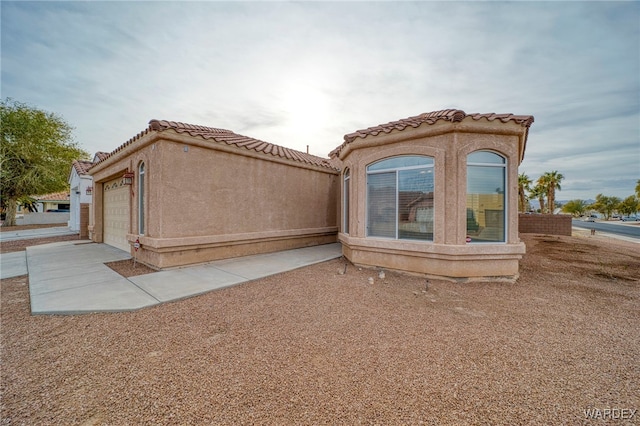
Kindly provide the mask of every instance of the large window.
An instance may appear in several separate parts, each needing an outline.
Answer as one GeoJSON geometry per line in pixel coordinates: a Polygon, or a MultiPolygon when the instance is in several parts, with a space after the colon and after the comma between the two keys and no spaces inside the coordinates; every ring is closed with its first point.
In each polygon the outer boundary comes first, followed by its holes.
{"type": "Polygon", "coordinates": [[[349,205],[350,189],[349,191],[350,183],[350,170],[346,169],[344,172],[343,180],[343,233],[349,234],[349,205]]]}
{"type": "Polygon", "coordinates": [[[434,183],[434,161],[432,157],[418,156],[400,156],[379,161],[367,166],[367,236],[428,241],[433,241],[434,183]]]}
{"type": "Polygon", "coordinates": [[[144,163],[140,163],[138,171],[138,233],[143,236],[145,233],[144,198],[145,196],[145,167],[144,163]]]}
{"type": "Polygon", "coordinates": [[[473,243],[488,242],[505,242],[506,194],[506,160],[501,155],[487,151],[476,151],[467,156],[467,230],[468,240],[473,243]]]}

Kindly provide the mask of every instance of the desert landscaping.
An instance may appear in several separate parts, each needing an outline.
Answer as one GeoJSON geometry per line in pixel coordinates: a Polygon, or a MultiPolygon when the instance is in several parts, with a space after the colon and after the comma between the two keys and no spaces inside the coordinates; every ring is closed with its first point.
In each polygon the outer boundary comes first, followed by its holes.
{"type": "Polygon", "coordinates": [[[499,282],[466,283],[437,280],[386,271],[382,279],[377,270],[360,269],[339,259],[137,312],[65,316],[30,316],[28,276],[1,280],[1,327],[2,375],[1,424],[50,425],[209,424],[601,424],[585,415],[586,410],[626,410],[615,424],[640,424],[640,392],[640,253],[638,244],[589,235],[567,237],[521,234],[528,250],[520,265],[520,279],[514,284],[499,282]]]}

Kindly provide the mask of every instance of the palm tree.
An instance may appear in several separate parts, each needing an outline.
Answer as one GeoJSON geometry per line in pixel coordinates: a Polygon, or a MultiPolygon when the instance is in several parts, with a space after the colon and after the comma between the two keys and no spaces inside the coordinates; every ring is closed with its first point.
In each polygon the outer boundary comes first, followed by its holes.
{"type": "Polygon", "coordinates": [[[531,198],[537,198],[539,202],[540,206],[540,213],[544,213],[545,211],[545,196],[547,192],[545,187],[540,184],[540,180],[538,180],[538,183],[530,190],[530,194],[531,198]]]}
{"type": "Polygon", "coordinates": [[[526,174],[522,173],[518,175],[518,185],[519,207],[519,212],[526,212],[526,191],[531,191],[530,186],[532,182],[530,178],[526,174]]]}
{"type": "Polygon", "coordinates": [[[553,171],[551,172],[547,172],[540,177],[539,182],[542,181],[545,188],[548,202],[548,208],[551,215],[555,209],[555,194],[556,190],[561,190],[560,182],[565,178],[562,174],[557,171],[553,171]]]}

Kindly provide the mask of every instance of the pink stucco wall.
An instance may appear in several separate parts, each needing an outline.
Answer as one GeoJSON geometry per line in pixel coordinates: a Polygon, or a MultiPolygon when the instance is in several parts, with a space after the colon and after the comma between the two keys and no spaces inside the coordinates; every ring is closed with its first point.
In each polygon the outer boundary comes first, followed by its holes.
{"type": "Polygon", "coordinates": [[[233,147],[229,147],[186,134],[165,131],[161,133],[152,132],[90,170],[94,180],[94,215],[91,230],[94,241],[102,241],[103,228],[101,187],[103,183],[127,170],[136,170],[141,162],[145,162],[145,234],[139,235],[136,194],[139,189],[137,180],[132,185],[129,242],[139,239],[141,247],[137,254],[138,260],[157,268],[164,268],[204,262],[218,259],[335,242],[337,232],[338,172],[334,169],[301,163],[233,147]]]}

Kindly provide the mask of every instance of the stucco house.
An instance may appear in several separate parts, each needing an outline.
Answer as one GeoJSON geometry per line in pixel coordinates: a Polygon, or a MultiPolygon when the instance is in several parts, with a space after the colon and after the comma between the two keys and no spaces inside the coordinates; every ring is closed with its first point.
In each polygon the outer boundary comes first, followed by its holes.
{"type": "Polygon", "coordinates": [[[52,193],[43,195],[33,196],[37,201],[37,212],[68,212],[70,207],[70,193],[67,191],[61,191],[63,192],[52,193]]]}
{"type": "Polygon", "coordinates": [[[528,133],[534,117],[508,114],[467,114],[462,110],[447,109],[423,114],[364,129],[345,135],[343,144],[330,153],[330,157],[341,163],[341,229],[339,235],[345,257],[355,264],[392,269],[457,279],[479,279],[500,277],[512,280],[518,276],[519,260],[526,251],[518,236],[517,185],[518,167],[523,159],[528,133]]]}
{"type": "Polygon", "coordinates": [[[80,160],[73,160],[68,179],[70,190],[70,215],[68,225],[71,230],[79,232],[81,238],[88,238],[88,234],[89,218],[92,204],[93,184],[93,179],[88,171],[93,165],[109,156],[107,152],[97,152],[92,161],[80,160]]]}
{"type": "MultiPolygon", "coordinates": [[[[81,222],[84,225],[82,231],[85,231],[88,225],[89,211],[92,200],[92,179],[87,170],[93,165],[93,162],[82,160],[74,160],[70,171],[68,180],[70,187],[70,217],[68,223],[69,228],[74,231],[81,232],[81,222]]],[[[81,237],[85,237],[85,232],[82,233],[81,237]]]]}
{"type": "Polygon", "coordinates": [[[16,220],[16,225],[66,224],[69,220],[70,195],[67,190],[62,192],[52,193],[48,194],[31,196],[35,201],[35,208],[33,212],[29,211],[25,206],[18,205],[16,220]]]}
{"type": "Polygon", "coordinates": [[[332,161],[234,133],[228,130],[168,121],[152,120],[147,128],[95,164],[89,171],[93,179],[93,204],[89,229],[91,240],[115,246],[134,253],[139,261],[156,268],[165,268],[198,263],[219,259],[336,242],[338,209],[339,169],[332,161]],[[132,248],[136,242],[140,245],[136,251],[132,248]]]}
{"type": "Polygon", "coordinates": [[[515,279],[525,247],[518,237],[517,186],[518,167],[523,159],[532,116],[505,114],[468,114],[460,110],[451,109],[427,113],[360,130],[344,136],[344,142],[325,159],[224,130],[170,121],[151,120],[147,129],[95,163],[88,173],[93,177],[93,202],[90,229],[91,238],[134,253],[140,261],[159,269],[239,256],[341,241],[344,256],[356,265],[405,271],[460,280],[515,279]]]}

